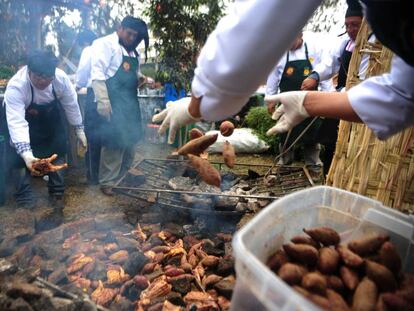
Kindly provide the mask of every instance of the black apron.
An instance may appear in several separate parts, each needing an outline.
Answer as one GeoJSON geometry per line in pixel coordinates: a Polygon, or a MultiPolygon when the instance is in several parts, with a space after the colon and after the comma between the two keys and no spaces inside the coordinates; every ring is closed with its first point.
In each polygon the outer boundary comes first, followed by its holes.
{"type": "Polygon", "coordinates": [[[57,97],[52,83],[52,92],[55,99],[51,102],[40,105],[33,102],[33,88],[31,85],[32,102],[26,110],[26,119],[29,125],[30,142],[34,156],[38,158],[46,158],[56,153],[59,157],[63,157],[67,154],[68,138],[67,131],[60,102],[57,97]]]}
{"type": "Polygon", "coordinates": [[[102,145],[112,148],[125,148],[130,147],[137,143],[143,136],[143,131],[137,91],[138,83],[137,71],[138,69],[138,61],[137,57],[124,56],[121,65],[113,77],[107,80],[106,84],[111,105],[112,111],[110,121],[103,121],[102,132],[102,145]]]}
{"type": "MultiPolygon", "coordinates": [[[[324,145],[331,144],[336,144],[338,133],[339,119],[324,118],[322,123],[320,127],[320,132],[318,136],[318,142],[324,145]]],[[[346,48],[350,41],[348,41],[341,55],[340,60],[340,68],[338,74],[338,83],[336,89],[338,92],[346,85],[347,75],[348,70],[350,61],[352,56],[352,52],[347,51],[346,48]]]]}
{"type": "MultiPolygon", "coordinates": [[[[309,59],[307,46],[304,42],[306,59],[300,60],[289,61],[289,50],[287,53],[286,63],[279,86],[280,92],[296,91],[301,89],[302,82],[312,71],[312,65],[309,59]]],[[[318,131],[321,122],[318,118],[301,138],[297,143],[312,144],[316,144],[318,131]]],[[[286,146],[291,145],[309,124],[313,118],[307,118],[292,129],[286,146]]],[[[280,135],[281,143],[284,144],[287,136],[287,132],[280,135]]]]}

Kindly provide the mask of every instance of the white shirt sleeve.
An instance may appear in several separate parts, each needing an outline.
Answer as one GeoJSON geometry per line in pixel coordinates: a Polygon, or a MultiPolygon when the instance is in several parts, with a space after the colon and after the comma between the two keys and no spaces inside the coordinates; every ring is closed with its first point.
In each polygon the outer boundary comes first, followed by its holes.
{"type": "Polygon", "coordinates": [[[68,121],[70,125],[78,127],[82,125],[82,118],[79,106],[77,100],[77,95],[74,87],[70,81],[69,77],[61,70],[57,68],[55,78],[54,85],[56,88],[56,94],[63,108],[68,121]]]}
{"type": "Polygon", "coordinates": [[[232,11],[218,23],[217,27],[210,35],[199,56],[192,85],[192,93],[197,97],[202,96],[200,111],[203,118],[207,120],[220,120],[235,114],[245,105],[251,95],[266,78],[272,69],[322,0],[271,0],[256,0],[254,1],[236,1],[232,11]],[[237,4],[244,4],[243,10],[237,10],[237,4]]]}
{"type": "Polygon", "coordinates": [[[90,87],[91,79],[91,48],[92,47],[88,46],[83,49],[83,50],[81,54],[78,66],[76,73],[76,87],[81,88],[86,87],[90,87]]]}
{"type": "Polygon", "coordinates": [[[5,93],[4,100],[6,108],[6,116],[11,140],[13,144],[20,143],[30,143],[29,128],[28,123],[25,118],[26,107],[29,105],[25,90],[24,88],[20,87],[11,81],[8,85],[5,93]]]}
{"type": "Polygon", "coordinates": [[[348,91],[348,97],[353,108],[364,123],[377,135],[379,139],[385,139],[394,134],[414,124],[414,68],[405,63],[400,57],[394,56],[390,73],[370,78],[359,84],[348,91]]]}
{"type": "Polygon", "coordinates": [[[286,55],[287,54],[283,55],[281,59],[270,73],[267,79],[266,86],[266,95],[273,95],[278,93],[278,90],[281,77],[283,73],[284,67],[286,63],[286,55]]]}
{"type": "Polygon", "coordinates": [[[346,44],[349,40],[349,36],[345,36],[340,42],[335,42],[331,48],[325,49],[322,53],[321,62],[314,66],[314,71],[319,74],[319,80],[322,81],[329,79],[339,72],[340,66],[340,61],[341,55],[344,49],[346,44]]]}

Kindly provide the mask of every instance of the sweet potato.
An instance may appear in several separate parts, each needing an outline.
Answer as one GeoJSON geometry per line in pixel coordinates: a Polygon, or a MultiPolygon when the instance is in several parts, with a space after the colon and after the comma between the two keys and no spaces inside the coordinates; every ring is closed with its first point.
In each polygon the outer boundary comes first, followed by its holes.
{"type": "Polygon", "coordinates": [[[331,310],[342,311],[346,311],[350,310],[346,302],[341,295],[334,291],[335,290],[327,289],[326,291],[326,295],[330,304],[330,306],[331,310]]]}
{"type": "Polygon", "coordinates": [[[190,154],[193,155],[197,155],[197,156],[204,152],[209,146],[216,142],[218,135],[219,134],[215,134],[213,135],[205,135],[201,137],[191,140],[179,149],[178,148],[177,153],[180,155],[186,155],[190,154]]]}
{"type": "Polygon", "coordinates": [[[221,123],[220,127],[220,131],[221,135],[225,136],[229,136],[233,134],[234,128],[235,128],[233,123],[229,121],[225,121],[221,123]]]}
{"type": "Polygon", "coordinates": [[[319,250],[319,254],[318,267],[321,272],[325,274],[329,274],[333,273],[337,270],[340,257],[338,253],[335,249],[327,247],[324,247],[319,250]]]}
{"type": "Polygon", "coordinates": [[[344,284],[341,278],[335,275],[330,275],[326,277],[327,281],[327,287],[340,293],[344,290],[344,284]]]}
{"type": "Polygon", "coordinates": [[[307,298],[317,305],[321,307],[322,309],[327,310],[331,310],[330,303],[328,299],[319,295],[315,294],[310,294],[307,298]]]}
{"type": "Polygon", "coordinates": [[[324,276],[317,272],[311,272],[304,275],[301,282],[301,286],[307,290],[314,293],[322,295],[322,296],[325,295],[327,284],[326,278],[324,276]]]}
{"type": "Polygon", "coordinates": [[[333,245],[337,245],[340,241],[340,237],[338,233],[334,230],[330,228],[326,227],[318,227],[314,228],[306,229],[305,228],[302,230],[316,241],[321,243],[326,246],[333,245]]]}
{"type": "Polygon", "coordinates": [[[352,306],[352,310],[359,311],[369,311],[374,310],[377,302],[378,290],[376,284],[368,278],[364,278],[358,286],[355,291],[353,298],[352,306]]]}
{"type": "Polygon", "coordinates": [[[68,164],[66,163],[58,165],[53,165],[52,162],[56,160],[58,158],[57,154],[53,154],[51,157],[47,158],[40,159],[36,161],[33,163],[32,168],[36,171],[32,174],[41,176],[49,173],[50,172],[55,172],[64,169],[68,167],[68,164]]]}
{"type": "Polygon", "coordinates": [[[196,170],[199,174],[203,181],[207,183],[208,184],[213,185],[217,187],[220,187],[221,181],[221,177],[219,172],[206,160],[188,153],[188,156],[191,164],[196,170]]]}
{"type": "Polygon", "coordinates": [[[307,290],[297,285],[295,285],[291,287],[293,288],[293,289],[302,295],[306,297],[308,297],[310,294],[307,290]]]}
{"type": "Polygon", "coordinates": [[[371,235],[366,237],[361,238],[357,240],[350,241],[348,244],[348,248],[355,253],[361,256],[365,256],[374,253],[379,250],[381,246],[385,241],[389,240],[389,237],[384,235],[376,234],[375,235],[371,235]]]}
{"type": "Polygon", "coordinates": [[[372,261],[367,260],[365,265],[366,269],[366,275],[373,281],[374,281],[379,288],[384,291],[394,291],[397,287],[397,283],[395,278],[392,272],[385,266],[372,261]]]}
{"type": "Polygon", "coordinates": [[[291,243],[287,244],[284,244],[283,247],[284,250],[289,257],[301,263],[312,266],[316,265],[318,260],[318,250],[314,247],[309,245],[303,244],[296,244],[291,243]]]}
{"type": "Polygon", "coordinates": [[[291,285],[294,284],[300,284],[303,276],[304,276],[307,271],[305,267],[295,264],[291,263],[287,263],[283,265],[282,265],[278,272],[278,276],[287,283],[291,285]]]}
{"type": "Polygon", "coordinates": [[[310,237],[301,235],[297,236],[294,236],[291,240],[292,243],[297,244],[305,244],[310,245],[318,249],[320,248],[320,244],[314,240],[310,237]]]}
{"type": "Polygon", "coordinates": [[[343,282],[346,288],[350,289],[352,291],[356,288],[359,282],[359,277],[357,272],[345,266],[342,266],[340,269],[340,274],[343,282]]]}
{"type": "Polygon", "coordinates": [[[384,265],[396,275],[398,275],[398,274],[401,270],[402,263],[401,258],[397,251],[395,247],[391,242],[387,241],[387,242],[383,243],[379,251],[380,261],[383,265],[384,265]]]}
{"type": "Polygon", "coordinates": [[[223,156],[224,162],[229,168],[233,168],[235,163],[236,156],[234,147],[227,141],[225,141],[223,147],[223,156]]]}
{"type": "Polygon", "coordinates": [[[361,266],[362,265],[364,261],[361,257],[350,250],[345,246],[343,245],[338,245],[336,249],[338,252],[342,260],[345,264],[346,265],[353,268],[357,268],[361,266]]]}
{"type": "Polygon", "coordinates": [[[194,128],[190,130],[189,135],[189,140],[191,140],[204,136],[204,133],[200,130],[196,128],[194,128]]]}
{"type": "Polygon", "coordinates": [[[392,293],[383,293],[381,296],[383,302],[387,308],[387,309],[395,311],[412,311],[414,310],[414,306],[404,299],[396,294],[392,293]]]}
{"type": "Polygon", "coordinates": [[[274,254],[270,256],[267,262],[267,266],[272,270],[276,272],[277,272],[282,265],[290,261],[289,260],[289,259],[285,252],[281,249],[278,249],[274,254]]]}

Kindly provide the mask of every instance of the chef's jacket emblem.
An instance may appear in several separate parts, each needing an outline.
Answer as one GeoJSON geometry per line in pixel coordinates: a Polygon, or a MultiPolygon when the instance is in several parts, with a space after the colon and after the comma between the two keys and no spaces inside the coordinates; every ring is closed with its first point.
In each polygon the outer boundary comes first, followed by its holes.
{"type": "Polygon", "coordinates": [[[131,66],[130,65],[126,60],[124,63],[123,61],[122,67],[123,65],[123,69],[126,71],[129,71],[131,66]]]}
{"type": "Polygon", "coordinates": [[[305,70],[303,72],[304,76],[308,76],[310,73],[310,71],[308,67],[307,67],[303,69],[305,70]]]}
{"type": "Polygon", "coordinates": [[[294,72],[294,68],[292,67],[288,67],[286,70],[286,74],[287,76],[291,76],[294,72]]]}

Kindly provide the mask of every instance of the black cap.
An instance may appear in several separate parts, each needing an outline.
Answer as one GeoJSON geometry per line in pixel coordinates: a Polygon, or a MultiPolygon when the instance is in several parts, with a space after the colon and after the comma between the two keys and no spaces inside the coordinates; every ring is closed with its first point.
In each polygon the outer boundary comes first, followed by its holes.
{"type": "Polygon", "coordinates": [[[58,58],[55,55],[52,51],[48,50],[35,50],[28,56],[28,69],[32,72],[39,75],[47,77],[54,77],[56,68],[59,62],[58,58]]]}
{"type": "Polygon", "coordinates": [[[145,60],[147,60],[147,52],[149,44],[149,40],[148,29],[147,25],[142,19],[133,17],[134,16],[127,16],[122,20],[121,25],[124,28],[129,28],[134,30],[138,32],[137,40],[136,43],[136,47],[143,40],[144,40],[145,46],[145,60]]]}
{"type": "Polygon", "coordinates": [[[363,17],[362,7],[361,6],[359,2],[359,0],[347,0],[347,3],[348,7],[346,12],[345,17],[349,17],[354,16],[363,17]]]}

